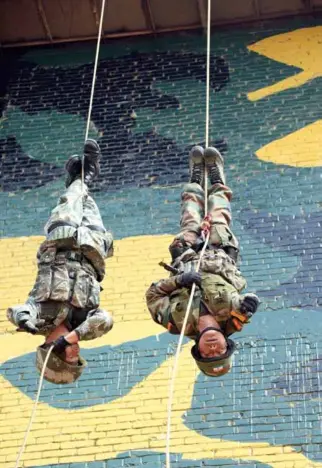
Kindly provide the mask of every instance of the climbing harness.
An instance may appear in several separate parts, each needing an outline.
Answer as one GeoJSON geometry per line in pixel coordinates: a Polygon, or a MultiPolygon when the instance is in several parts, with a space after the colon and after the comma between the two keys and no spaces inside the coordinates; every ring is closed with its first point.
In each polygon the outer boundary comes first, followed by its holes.
{"type": "MultiPolygon", "coordinates": [[[[38,389],[36,397],[29,422],[26,431],[23,442],[18,455],[14,468],[19,468],[19,464],[22,456],[24,452],[28,436],[29,435],[38,404],[43,382],[44,376],[49,358],[54,346],[51,346],[48,351],[46,358],[44,362],[38,386],[38,389]]],[[[89,131],[91,115],[93,103],[94,94],[96,78],[98,61],[100,46],[102,32],[102,28],[105,9],[106,0],[102,1],[99,29],[96,50],[95,60],[92,83],[89,108],[85,136],[85,141],[87,140],[89,131]]],[[[82,162],[82,171],[81,175],[82,189],[82,193],[84,193],[84,155],[83,153],[82,162]]]]}
{"type": "MultiPolygon", "coordinates": [[[[171,422],[171,418],[174,390],[175,380],[177,372],[179,357],[181,350],[184,335],[193,299],[196,289],[196,285],[195,282],[192,286],[190,295],[183,323],[179,338],[173,366],[169,389],[169,394],[167,412],[167,422],[166,445],[166,468],[171,468],[170,455],[171,422]]],[[[206,149],[209,144],[209,106],[210,84],[210,44],[211,22],[211,0],[208,0],[207,19],[207,54],[206,77],[206,120],[205,143],[206,149]]],[[[196,270],[198,273],[201,262],[209,241],[210,233],[209,229],[205,229],[204,236],[205,241],[201,251],[196,270]]],[[[205,183],[204,187],[205,197],[205,213],[208,213],[208,205],[207,194],[208,190],[207,171],[205,167],[205,183]]],[[[209,222],[207,215],[204,220],[209,222]]]]}

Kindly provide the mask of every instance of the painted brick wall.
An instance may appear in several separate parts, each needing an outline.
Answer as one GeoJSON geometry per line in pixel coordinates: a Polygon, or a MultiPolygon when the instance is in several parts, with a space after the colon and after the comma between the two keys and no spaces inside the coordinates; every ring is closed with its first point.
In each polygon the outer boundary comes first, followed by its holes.
{"type": "MultiPolygon", "coordinates": [[[[322,96],[322,19],[299,18],[286,21],[270,22],[259,27],[225,30],[212,34],[211,85],[211,139],[224,153],[228,181],[234,192],[234,230],[242,245],[242,271],[248,279],[248,289],[261,295],[262,305],[254,320],[236,339],[238,347],[232,372],[218,380],[199,375],[190,356],[190,343],[184,342],[175,394],[171,451],[173,468],[194,467],[301,468],[322,466],[321,405],[321,294],[322,242],[321,236],[322,96]]],[[[151,321],[144,302],[144,293],[150,282],[165,275],[157,262],[168,259],[167,246],[178,228],[180,191],[188,175],[187,155],[192,144],[205,142],[205,38],[185,35],[102,45],[90,134],[99,140],[103,151],[102,174],[92,189],[106,223],[117,238],[114,258],[108,261],[108,275],[103,284],[102,305],[113,312],[116,327],[106,336],[82,346],[89,368],[75,385],[55,386],[45,382],[37,414],[23,459],[23,466],[72,468],[163,467],[164,461],[168,382],[176,341],[151,321]]],[[[27,50],[5,58],[1,79],[0,162],[0,292],[1,296],[0,323],[1,340],[0,361],[0,467],[12,468],[23,438],[38,382],[34,364],[34,350],[42,338],[17,334],[4,316],[7,306],[24,301],[36,275],[35,255],[44,223],[64,186],[64,163],[68,155],[82,151],[93,67],[94,44],[54,48],[27,50]]]]}

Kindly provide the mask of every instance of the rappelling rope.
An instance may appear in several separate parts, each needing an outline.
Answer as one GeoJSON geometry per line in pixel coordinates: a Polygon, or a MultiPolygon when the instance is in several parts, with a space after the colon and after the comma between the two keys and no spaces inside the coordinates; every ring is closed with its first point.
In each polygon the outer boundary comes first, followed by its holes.
{"type": "MultiPolygon", "coordinates": [[[[88,115],[86,127],[85,137],[85,141],[87,140],[88,136],[91,119],[91,117],[93,102],[95,87],[97,71],[98,61],[101,41],[103,21],[105,9],[105,5],[106,1],[104,0],[102,2],[100,19],[98,36],[97,41],[96,51],[94,67],[92,83],[90,99],[88,115]]],[[[82,162],[82,173],[81,177],[82,185],[82,191],[83,193],[84,179],[84,155],[83,153],[82,162]]]]}
{"type": "Polygon", "coordinates": [[[49,349],[44,362],[42,369],[38,386],[38,390],[29,421],[25,434],[23,442],[16,460],[15,467],[13,468],[19,468],[19,466],[20,460],[24,452],[28,436],[30,432],[34,417],[35,416],[36,410],[38,404],[41,391],[45,372],[50,355],[54,347],[54,345],[52,345],[49,349]]]}
{"type": "MultiPolygon", "coordinates": [[[[166,445],[166,468],[171,468],[170,455],[171,423],[171,417],[173,401],[175,381],[182,344],[185,331],[196,288],[195,282],[192,286],[190,295],[183,323],[179,338],[173,366],[172,370],[172,374],[170,382],[168,403],[167,410],[167,422],[166,445]]],[[[206,116],[205,147],[207,148],[209,144],[209,111],[210,89],[210,47],[211,25],[211,0],[208,0],[207,25],[207,53],[206,76],[206,116]]],[[[208,230],[205,237],[204,245],[201,251],[197,265],[196,270],[198,273],[201,262],[209,241],[210,232],[208,230]]],[[[204,204],[204,211],[207,215],[208,209],[208,205],[207,194],[208,190],[207,171],[205,167],[204,188],[205,197],[204,204]]]]}
{"type": "MultiPolygon", "coordinates": [[[[207,47],[206,70],[206,120],[205,125],[206,123],[205,134],[205,147],[207,148],[209,145],[209,135],[210,113],[210,56],[211,46],[210,42],[211,36],[211,0],[208,0],[207,19],[207,47]]],[[[208,191],[208,183],[207,170],[205,166],[204,189],[205,193],[204,210],[207,215],[208,209],[208,199],[207,195],[208,191]]]]}
{"type": "MultiPolygon", "coordinates": [[[[184,335],[184,333],[187,323],[194,295],[196,288],[195,282],[192,287],[186,311],[181,331],[179,338],[173,367],[172,371],[172,375],[170,383],[168,405],[167,429],[166,440],[166,468],[170,468],[170,447],[171,425],[171,416],[173,400],[174,392],[175,379],[177,372],[178,363],[184,335]]],[[[209,233],[208,233],[202,250],[201,251],[198,263],[195,271],[199,271],[201,261],[209,240],[209,233]]]]}

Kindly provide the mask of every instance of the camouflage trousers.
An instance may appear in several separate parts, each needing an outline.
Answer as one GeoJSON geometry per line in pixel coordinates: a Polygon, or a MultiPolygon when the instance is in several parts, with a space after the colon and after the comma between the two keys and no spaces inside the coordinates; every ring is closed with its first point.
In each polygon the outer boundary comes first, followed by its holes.
{"type": "Polygon", "coordinates": [[[200,185],[196,183],[187,183],[184,187],[181,197],[181,209],[180,232],[175,238],[170,248],[183,240],[190,245],[195,244],[201,233],[201,224],[206,214],[210,215],[210,238],[209,243],[215,246],[232,247],[238,249],[238,241],[230,229],[230,224],[232,219],[230,202],[232,196],[232,192],[228,187],[221,184],[214,184],[208,191],[208,213],[204,213],[205,203],[204,205],[205,195],[204,191],[200,185]]]}
{"type": "Polygon", "coordinates": [[[45,226],[45,232],[48,238],[48,234],[58,223],[63,222],[68,226],[77,228],[80,226],[85,226],[90,228],[95,227],[99,228],[102,232],[106,231],[98,208],[93,198],[88,194],[88,190],[85,183],[82,190],[82,183],[80,179],[76,179],[67,189],[64,195],[61,196],[57,205],[53,210],[49,219],[45,226]]]}
{"type": "Polygon", "coordinates": [[[57,205],[53,210],[49,219],[45,226],[45,233],[48,241],[59,241],[60,246],[63,244],[62,240],[66,239],[66,247],[71,244],[67,241],[73,238],[76,242],[76,246],[82,249],[83,253],[87,256],[97,271],[104,270],[104,259],[113,255],[113,238],[111,233],[105,229],[99,210],[93,198],[88,194],[88,190],[86,184],[82,185],[81,180],[77,179],[68,188],[65,193],[61,196],[57,205]]]}

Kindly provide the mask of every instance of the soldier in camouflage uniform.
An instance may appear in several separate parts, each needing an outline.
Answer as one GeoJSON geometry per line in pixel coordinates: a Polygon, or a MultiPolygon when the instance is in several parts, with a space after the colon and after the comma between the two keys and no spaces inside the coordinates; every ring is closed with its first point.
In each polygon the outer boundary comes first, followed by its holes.
{"type": "Polygon", "coordinates": [[[7,313],[8,319],[21,330],[33,334],[45,335],[46,339],[45,343],[37,349],[36,365],[40,372],[49,349],[54,344],[45,372],[45,378],[54,383],[71,383],[80,376],[86,364],[79,354],[79,340],[92,340],[105,334],[114,326],[111,315],[99,307],[100,284],[105,274],[105,258],[113,255],[113,239],[111,234],[105,229],[96,203],[88,193],[88,185],[99,173],[100,148],[95,141],[90,139],[85,142],[84,153],[84,182],[81,181],[82,167],[82,158],[76,155],[69,158],[66,167],[67,172],[66,191],[53,211],[45,227],[46,239],[41,245],[37,254],[38,272],[35,284],[25,304],[8,308],[7,313]]]}
{"type": "Polygon", "coordinates": [[[257,296],[253,294],[240,294],[247,284],[236,265],[239,249],[238,241],[230,229],[231,211],[230,204],[232,193],[226,184],[223,168],[223,158],[217,149],[212,147],[205,149],[195,146],[190,153],[190,181],[184,188],[182,195],[181,231],[175,238],[169,249],[172,256],[172,265],[164,267],[172,272],[171,277],[152,284],[146,294],[148,308],[154,321],[166,328],[171,333],[177,334],[181,331],[188,303],[191,287],[194,282],[197,286],[184,334],[196,341],[191,351],[192,355],[201,371],[210,376],[221,376],[231,369],[231,358],[235,348],[234,342],[228,337],[243,327],[256,311],[259,304],[257,296]],[[208,216],[204,218],[204,183],[205,165],[212,185],[208,191],[208,216]],[[209,243],[201,261],[200,273],[195,272],[204,240],[201,233],[205,230],[210,230],[209,243]]]}

